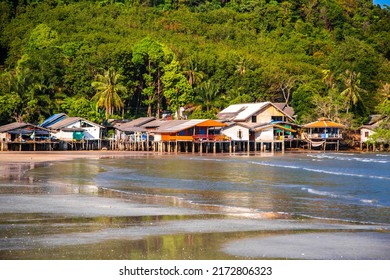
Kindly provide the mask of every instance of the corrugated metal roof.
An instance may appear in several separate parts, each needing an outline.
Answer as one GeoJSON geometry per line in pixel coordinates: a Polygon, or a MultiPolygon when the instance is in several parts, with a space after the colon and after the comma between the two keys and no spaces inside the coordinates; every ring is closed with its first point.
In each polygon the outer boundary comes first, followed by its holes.
{"type": "Polygon", "coordinates": [[[194,122],[194,120],[169,120],[167,121],[163,121],[160,126],[161,127],[157,128],[156,132],[161,133],[172,133],[177,132],[196,125],[199,121],[194,122]]]}
{"type": "Polygon", "coordinates": [[[164,120],[155,120],[150,122],[149,122],[142,125],[141,126],[141,127],[150,128],[155,128],[159,127],[168,121],[164,120]]]}
{"type": "Polygon", "coordinates": [[[156,132],[161,133],[173,133],[181,131],[189,128],[194,127],[204,122],[209,121],[206,119],[194,119],[190,120],[176,120],[164,121],[167,123],[162,123],[162,124],[156,131],[156,132]]]}
{"type": "Polygon", "coordinates": [[[8,132],[19,129],[23,129],[27,127],[31,127],[31,129],[40,130],[44,130],[48,131],[49,130],[32,124],[31,123],[19,122],[15,122],[6,125],[0,126],[0,133],[8,132]]]}
{"type": "Polygon", "coordinates": [[[279,111],[287,116],[291,119],[293,119],[292,115],[294,110],[290,107],[280,103],[275,104],[270,102],[260,102],[258,103],[251,103],[237,104],[231,105],[226,108],[216,115],[220,120],[238,121],[244,121],[248,119],[267,106],[270,105],[274,107],[279,111]]]}
{"type": "Polygon", "coordinates": [[[294,109],[286,104],[287,103],[273,103],[278,109],[282,111],[289,116],[292,117],[294,116],[294,109]]]}
{"type": "Polygon", "coordinates": [[[117,128],[121,131],[126,132],[147,132],[147,130],[145,128],[133,126],[134,127],[129,127],[117,128]]]}
{"type": "Polygon", "coordinates": [[[143,117],[127,122],[123,123],[119,123],[114,126],[117,129],[124,131],[141,131],[139,130],[133,130],[133,128],[138,127],[140,127],[155,120],[155,118],[153,117],[143,117]]]}
{"type": "Polygon", "coordinates": [[[271,104],[268,102],[261,102],[263,103],[245,104],[246,108],[242,111],[238,113],[238,114],[235,118],[236,121],[243,121],[249,118],[254,115],[264,107],[269,104],[271,104]]]}
{"type": "Polygon", "coordinates": [[[83,118],[77,117],[70,117],[63,119],[49,126],[49,128],[54,129],[60,129],[68,126],[81,120],[83,118]]]}
{"type": "Polygon", "coordinates": [[[45,121],[40,124],[41,127],[46,127],[50,126],[59,121],[65,118],[67,118],[67,115],[64,113],[58,113],[60,114],[55,114],[45,120],[45,121]]]}
{"type": "Polygon", "coordinates": [[[30,125],[29,123],[19,122],[13,122],[15,123],[11,123],[6,125],[0,126],[0,133],[1,133],[24,127],[30,125]]]}
{"type": "Polygon", "coordinates": [[[374,129],[379,127],[383,121],[383,120],[384,119],[380,120],[371,124],[364,125],[360,127],[360,129],[365,128],[370,130],[374,130],[374,129]]]}
{"type": "Polygon", "coordinates": [[[262,102],[258,103],[251,103],[237,104],[231,105],[226,108],[220,112],[217,116],[221,119],[227,118],[231,120],[238,121],[243,121],[249,118],[257,112],[261,110],[266,105],[270,104],[270,102],[262,102]]]}
{"type": "Polygon", "coordinates": [[[104,127],[100,125],[84,119],[80,117],[68,117],[66,118],[61,120],[48,127],[48,128],[57,130],[60,129],[67,127],[77,122],[82,121],[92,125],[95,126],[103,128],[104,127]]]}

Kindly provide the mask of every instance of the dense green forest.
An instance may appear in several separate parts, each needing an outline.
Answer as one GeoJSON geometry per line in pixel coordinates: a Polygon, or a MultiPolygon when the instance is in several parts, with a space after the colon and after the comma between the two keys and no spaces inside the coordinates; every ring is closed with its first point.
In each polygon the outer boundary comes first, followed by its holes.
{"type": "Polygon", "coordinates": [[[0,124],[20,120],[38,123],[53,113],[64,112],[71,116],[81,116],[100,123],[109,118],[131,118],[141,116],[160,116],[163,110],[175,111],[183,106],[190,118],[213,118],[219,110],[233,103],[269,101],[287,103],[294,108],[300,122],[306,122],[324,116],[346,124],[352,128],[361,125],[370,114],[390,115],[390,8],[377,6],[368,0],[219,0],[95,0],[0,0],[0,124]]]}

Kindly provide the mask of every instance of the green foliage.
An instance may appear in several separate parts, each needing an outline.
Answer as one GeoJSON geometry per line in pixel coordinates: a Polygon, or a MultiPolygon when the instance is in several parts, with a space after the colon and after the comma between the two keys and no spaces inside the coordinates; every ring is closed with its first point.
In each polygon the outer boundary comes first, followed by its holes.
{"type": "Polygon", "coordinates": [[[35,122],[61,110],[70,115],[78,115],[98,120],[114,113],[121,114],[122,109],[126,116],[159,115],[162,110],[169,109],[175,111],[181,106],[192,109],[192,117],[214,117],[217,111],[230,104],[242,102],[276,101],[287,102],[294,107],[300,121],[309,121],[319,116],[328,115],[334,118],[360,120],[369,114],[377,113],[382,102],[381,87],[390,81],[390,11],[373,5],[368,1],[311,0],[291,1],[246,0],[224,1],[190,0],[182,1],[144,0],[140,1],[124,0],[66,0],[15,1],[9,0],[0,2],[0,124],[16,118],[35,122]],[[99,101],[96,92],[99,70],[111,67],[121,74],[120,87],[127,88],[116,91],[117,95],[108,102],[99,101]],[[94,105],[88,104],[95,95],[95,101],[106,109],[98,113],[94,105]],[[348,79],[355,82],[347,86],[348,79]],[[330,104],[326,109],[320,104],[330,104]],[[356,77],[351,80],[352,72],[356,77]]]}
{"type": "Polygon", "coordinates": [[[119,94],[122,92],[126,92],[128,90],[120,82],[121,75],[112,68],[107,69],[109,70],[104,71],[104,74],[96,74],[96,80],[91,84],[96,90],[96,94],[93,96],[92,101],[96,102],[96,108],[104,108],[105,110],[106,119],[108,119],[110,115],[113,115],[115,110],[123,110],[124,104],[119,94]]]}
{"type": "Polygon", "coordinates": [[[96,123],[102,123],[104,118],[104,112],[99,113],[96,109],[96,106],[88,99],[83,96],[76,96],[74,97],[66,97],[63,101],[60,107],[61,111],[67,112],[67,115],[71,117],[81,117],[89,120],[96,123]]]}

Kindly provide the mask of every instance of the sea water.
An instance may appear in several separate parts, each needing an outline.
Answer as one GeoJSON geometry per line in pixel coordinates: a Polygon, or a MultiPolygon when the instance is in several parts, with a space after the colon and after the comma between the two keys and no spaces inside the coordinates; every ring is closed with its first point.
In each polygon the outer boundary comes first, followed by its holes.
{"type": "Polygon", "coordinates": [[[227,211],[285,213],[294,217],[303,217],[369,223],[390,223],[390,154],[320,153],[308,154],[293,154],[261,157],[257,156],[196,156],[188,155],[111,159],[101,160],[98,165],[105,171],[96,175],[94,179],[99,187],[125,193],[171,198],[184,202],[189,205],[218,207],[227,211]]]}

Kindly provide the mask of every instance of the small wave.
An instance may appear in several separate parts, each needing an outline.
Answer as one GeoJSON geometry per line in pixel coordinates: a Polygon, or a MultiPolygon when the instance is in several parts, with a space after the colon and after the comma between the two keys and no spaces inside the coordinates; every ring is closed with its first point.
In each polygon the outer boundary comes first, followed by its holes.
{"type": "Polygon", "coordinates": [[[382,154],[376,154],[377,157],[390,157],[390,155],[382,154]]]}
{"type": "Polygon", "coordinates": [[[300,167],[288,165],[280,165],[274,164],[263,162],[256,162],[252,161],[248,163],[250,163],[264,166],[279,167],[285,168],[296,169],[300,169],[300,167]]]}
{"type": "Polygon", "coordinates": [[[353,173],[349,173],[332,171],[320,169],[306,168],[301,168],[304,170],[319,173],[330,174],[335,175],[346,176],[364,178],[377,179],[386,180],[390,180],[390,178],[389,177],[370,175],[359,174],[353,173]]]}
{"type": "Polygon", "coordinates": [[[372,206],[380,207],[383,205],[378,204],[378,201],[373,199],[359,199],[355,197],[346,195],[335,194],[335,193],[324,191],[315,190],[311,188],[304,188],[304,187],[300,189],[309,193],[317,195],[322,196],[333,198],[346,199],[344,200],[354,201],[362,204],[366,204],[372,206]]]}
{"type": "Polygon", "coordinates": [[[290,165],[281,165],[263,162],[253,162],[253,161],[249,163],[265,166],[294,169],[301,169],[307,171],[319,173],[329,174],[343,176],[347,176],[364,178],[377,179],[386,180],[390,180],[390,177],[380,176],[351,173],[332,171],[320,169],[315,169],[311,168],[294,166],[290,165]]]}
{"type": "Polygon", "coordinates": [[[390,161],[385,160],[381,160],[366,158],[354,158],[352,159],[358,161],[362,162],[377,163],[389,163],[390,161]]]}
{"type": "Polygon", "coordinates": [[[361,199],[360,201],[365,204],[374,204],[379,202],[377,200],[367,199],[361,199]]]}
{"type": "Polygon", "coordinates": [[[320,191],[309,188],[300,188],[304,191],[308,191],[306,192],[317,195],[330,197],[335,198],[341,198],[344,196],[339,195],[329,192],[324,191],[320,191]]]}
{"type": "Polygon", "coordinates": [[[373,158],[369,158],[351,157],[345,157],[345,155],[348,155],[352,156],[355,154],[343,154],[342,156],[338,155],[326,154],[318,154],[314,155],[312,154],[308,154],[307,156],[312,158],[321,159],[330,159],[344,161],[354,161],[370,163],[389,163],[390,161],[381,159],[382,160],[380,160],[373,158]]]}

